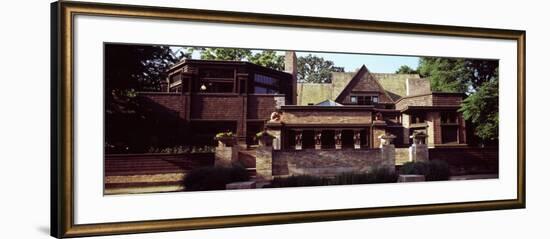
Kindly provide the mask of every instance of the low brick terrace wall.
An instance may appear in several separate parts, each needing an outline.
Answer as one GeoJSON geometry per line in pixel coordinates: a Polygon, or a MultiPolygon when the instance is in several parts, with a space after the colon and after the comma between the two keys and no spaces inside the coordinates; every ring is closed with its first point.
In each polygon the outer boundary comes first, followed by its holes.
{"type": "Polygon", "coordinates": [[[183,189],[182,182],[185,175],[189,170],[200,167],[210,166],[214,166],[214,153],[195,153],[191,154],[109,154],[105,156],[105,194],[117,194],[155,192],[174,191],[179,191],[183,189]]]}
{"type": "Polygon", "coordinates": [[[386,165],[388,162],[382,160],[382,154],[380,149],[343,149],[339,150],[333,149],[324,149],[322,150],[308,149],[302,150],[289,150],[273,151],[273,176],[298,175],[305,174],[323,176],[331,176],[347,172],[364,172],[369,171],[373,167],[386,165]]]}
{"type": "Polygon", "coordinates": [[[109,154],[105,155],[105,176],[138,175],[156,174],[165,173],[179,173],[187,171],[197,167],[210,166],[214,165],[214,153],[194,153],[192,154],[109,154]]]}

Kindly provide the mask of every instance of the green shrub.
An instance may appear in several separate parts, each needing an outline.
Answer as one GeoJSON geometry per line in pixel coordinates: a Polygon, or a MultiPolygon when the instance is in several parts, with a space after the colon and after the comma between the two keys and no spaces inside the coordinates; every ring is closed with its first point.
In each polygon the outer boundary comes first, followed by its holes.
{"type": "Polygon", "coordinates": [[[332,181],[332,185],[338,185],[361,184],[386,183],[393,183],[397,181],[398,175],[393,171],[386,167],[381,167],[377,168],[373,168],[370,172],[366,173],[344,173],[336,176],[332,181]]]}
{"type": "Polygon", "coordinates": [[[272,138],[274,138],[276,137],[266,131],[261,131],[255,134],[255,139],[258,139],[264,136],[268,136],[272,138]]]}
{"type": "Polygon", "coordinates": [[[428,181],[440,181],[449,180],[451,174],[449,165],[445,161],[435,160],[434,161],[430,161],[430,174],[426,177],[428,181]]]}
{"type": "Polygon", "coordinates": [[[439,181],[448,180],[450,177],[450,169],[448,164],[444,161],[436,160],[431,161],[408,162],[403,165],[400,170],[400,174],[416,174],[425,176],[426,181],[439,181]]]}
{"type": "Polygon", "coordinates": [[[235,165],[228,167],[222,167],[218,166],[214,167],[206,167],[194,169],[186,174],[183,180],[183,184],[185,188],[185,191],[195,191],[218,190],[224,190],[226,185],[230,183],[250,180],[250,176],[246,169],[240,166],[235,165]]]}
{"type": "Polygon", "coordinates": [[[270,185],[266,186],[275,188],[282,187],[316,186],[337,185],[367,184],[380,183],[393,183],[397,181],[397,174],[386,167],[381,167],[379,168],[375,168],[367,173],[355,173],[357,172],[339,174],[334,177],[321,177],[309,175],[304,175],[292,176],[284,178],[275,178],[270,185]]]}

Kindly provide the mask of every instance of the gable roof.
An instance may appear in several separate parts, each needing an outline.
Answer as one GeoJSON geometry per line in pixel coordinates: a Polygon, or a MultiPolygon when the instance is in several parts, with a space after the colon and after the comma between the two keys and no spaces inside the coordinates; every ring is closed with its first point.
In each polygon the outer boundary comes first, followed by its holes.
{"type": "MultiPolygon", "coordinates": [[[[326,100],[336,100],[350,83],[361,71],[366,70],[362,67],[354,72],[331,72],[332,83],[298,83],[297,87],[298,99],[297,105],[307,105],[309,102],[314,104],[326,100]]],[[[407,88],[406,83],[407,79],[417,79],[421,76],[417,74],[378,73],[369,72],[368,74],[381,86],[386,93],[385,95],[391,99],[391,101],[395,102],[400,99],[407,96],[407,88]]]]}
{"type": "Polygon", "coordinates": [[[340,103],[344,101],[344,98],[348,95],[353,91],[373,92],[377,92],[381,93],[380,103],[393,103],[394,101],[392,97],[387,93],[383,86],[379,83],[377,79],[371,75],[369,71],[364,64],[355,75],[349,82],[336,98],[335,101],[340,103]]]}
{"type": "Polygon", "coordinates": [[[343,106],[343,105],[339,103],[332,100],[325,100],[321,102],[316,104],[318,106],[343,106]]]}

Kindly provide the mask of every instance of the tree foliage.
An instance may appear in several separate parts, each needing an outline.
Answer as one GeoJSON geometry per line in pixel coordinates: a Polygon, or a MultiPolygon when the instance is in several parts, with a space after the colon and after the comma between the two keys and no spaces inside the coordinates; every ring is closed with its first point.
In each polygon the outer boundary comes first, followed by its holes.
{"type": "Polygon", "coordinates": [[[468,59],[424,57],[421,58],[418,70],[421,76],[429,78],[431,82],[432,91],[449,92],[458,92],[465,93],[469,96],[462,103],[459,111],[462,112],[465,119],[473,123],[474,129],[474,133],[484,142],[489,142],[498,140],[498,61],[494,60],[468,59]]]}
{"type": "Polygon", "coordinates": [[[276,54],[276,51],[270,50],[265,50],[254,53],[250,50],[246,49],[220,48],[199,48],[201,51],[200,59],[209,60],[218,60],[241,61],[248,61],[252,63],[273,69],[278,70],[284,70],[284,56],[276,54]]]}
{"type": "Polygon", "coordinates": [[[464,59],[454,58],[422,57],[419,64],[418,71],[421,76],[430,78],[432,91],[449,92],[455,92],[470,93],[474,92],[486,82],[489,81],[497,75],[498,61],[494,60],[464,59]]]}
{"type": "Polygon", "coordinates": [[[136,90],[137,91],[156,91],[160,90],[160,81],[165,79],[166,75],[165,73],[169,67],[180,60],[184,57],[190,57],[190,54],[182,52],[176,53],[172,52],[170,48],[166,46],[153,46],[139,45],[117,44],[105,44],[105,81],[107,93],[112,93],[112,91],[120,92],[136,90]]]}
{"type": "Polygon", "coordinates": [[[418,71],[412,68],[407,65],[403,65],[394,73],[399,74],[418,74],[418,71]]]}
{"type": "Polygon", "coordinates": [[[264,50],[264,51],[257,53],[253,55],[249,58],[249,61],[253,63],[276,70],[280,71],[284,70],[284,56],[282,55],[277,55],[275,51],[271,50],[264,50]]]}
{"type": "Polygon", "coordinates": [[[467,92],[469,85],[468,86],[469,78],[468,80],[469,75],[465,60],[463,59],[428,57],[422,57],[420,61],[418,70],[421,76],[430,78],[432,91],[445,92],[467,92]]]}
{"type": "Polygon", "coordinates": [[[252,56],[252,54],[251,50],[247,49],[227,48],[200,48],[201,52],[201,56],[200,54],[201,59],[206,60],[218,60],[237,61],[241,61],[246,60],[252,56]]]}
{"type": "Polygon", "coordinates": [[[498,77],[494,77],[493,79],[483,82],[477,90],[464,100],[459,111],[462,112],[465,119],[470,121],[474,124],[475,130],[475,134],[484,141],[494,141],[498,139],[498,129],[499,117],[498,109],[499,105],[498,100],[498,77]]]}
{"type": "MultiPolygon", "coordinates": [[[[153,46],[118,44],[106,44],[104,49],[105,57],[105,141],[106,152],[124,152],[141,149],[145,149],[149,146],[156,146],[160,141],[154,139],[154,135],[168,135],[169,130],[173,130],[173,124],[160,121],[174,117],[168,114],[156,112],[150,105],[138,100],[135,96],[135,91],[160,91],[160,81],[165,79],[168,68],[184,57],[190,57],[190,53],[179,52],[175,53],[167,46],[153,46]],[[159,126],[167,125],[165,133],[159,126]],[[156,142],[141,142],[145,139],[156,142]]],[[[175,139],[164,137],[164,141],[175,141],[175,139]]]]}
{"type": "Polygon", "coordinates": [[[323,59],[325,58],[315,56],[311,54],[306,55],[308,56],[299,57],[297,60],[297,73],[298,81],[310,83],[331,83],[331,72],[343,72],[345,68],[335,66],[333,61],[327,60],[323,59]]]}
{"type": "MultiPolygon", "coordinates": [[[[246,49],[220,48],[196,48],[201,51],[200,59],[211,60],[220,60],[247,61],[259,65],[280,71],[284,70],[284,55],[277,55],[277,52],[272,50],[265,50],[256,52],[246,49]]],[[[297,68],[298,80],[302,82],[317,83],[329,83],[331,80],[331,72],[343,72],[344,68],[335,66],[333,62],[310,54],[304,57],[298,57],[297,62],[297,68]]]]}

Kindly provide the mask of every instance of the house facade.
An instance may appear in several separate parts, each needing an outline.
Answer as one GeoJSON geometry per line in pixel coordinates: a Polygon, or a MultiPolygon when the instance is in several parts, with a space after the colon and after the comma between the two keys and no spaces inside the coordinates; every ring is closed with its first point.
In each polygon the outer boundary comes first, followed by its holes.
{"type": "Polygon", "coordinates": [[[277,128],[280,133],[277,139],[281,149],[295,150],[308,149],[343,149],[347,148],[362,149],[376,148],[380,147],[379,136],[387,133],[397,136],[394,142],[397,147],[408,147],[411,143],[410,135],[421,132],[427,134],[426,144],[432,148],[443,146],[464,146],[468,144],[468,126],[458,110],[465,95],[460,93],[431,92],[429,81],[414,74],[382,74],[372,73],[364,66],[354,72],[335,72],[332,76],[332,82],[327,84],[298,83],[295,52],[287,52],[285,58],[285,71],[279,71],[246,62],[234,61],[183,60],[169,70],[167,79],[162,84],[162,92],[143,92],[138,95],[174,112],[181,121],[182,136],[196,142],[210,142],[216,133],[230,131],[236,134],[239,144],[251,146],[257,144],[253,136],[266,128],[277,128]],[[274,112],[278,116],[276,120],[271,119],[274,112]]]}
{"type": "Polygon", "coordinates": [[[426,144],[431,148],[437,147],[464,146],[468,144],[467,124],[458,110],[465,95],[461,93],[454,93],[432,92],[429,80],[421,78],[414,74],[383,74],[371,73],[365,65],[353,73],[343,72],[333,72],[332,82],[327,84],[298,83],[297,87],[298,91],[297,105],[289,105],[281,106],[281,132],[282,147],[288,149],[296,148],[300,149],[307,148],[327,149],[332,148],[378,148],[381,143],[377,140],[380,135],[388,133],[396,136],[394,143],[397,147],[408,147],[412,142],[411,135],[422,132],[427,135],[426,144]]]}
{"type": "Polygon", "coordinates": [[[138,97],[177,115],[180,128],[177,132],[191,144],[213,144],[214,134],[221,132],[231,132],[237,135],[239,142],[249,144],[255,144],[254,135],[263,129],[266,121],[272,112],[284,105],[289,105],[295,102],[294,91],[296,82],[291,74],[256,65],[248,62],[228,61],[184,60],[170,68],[168,77],[161,85],[162,92],[140,92],[138,97]]]}

